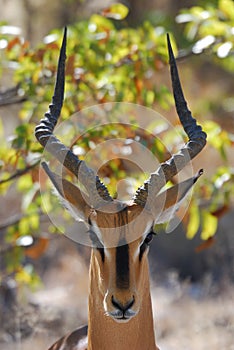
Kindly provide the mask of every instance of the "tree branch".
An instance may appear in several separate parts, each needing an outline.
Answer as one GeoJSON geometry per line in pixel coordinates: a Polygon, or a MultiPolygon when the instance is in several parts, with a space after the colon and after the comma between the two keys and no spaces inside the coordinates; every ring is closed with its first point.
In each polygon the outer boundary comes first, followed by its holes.
{"type": "Polygon", "coordinates": [[[21,176],[25,174],[35,167],[40,163],[40,160],[31,165],[17,171],[12,175],[5,179],[1,180],[0,181],[0,185],[1,185],[7,182],[14,180],[16,178],[21,176]]]}

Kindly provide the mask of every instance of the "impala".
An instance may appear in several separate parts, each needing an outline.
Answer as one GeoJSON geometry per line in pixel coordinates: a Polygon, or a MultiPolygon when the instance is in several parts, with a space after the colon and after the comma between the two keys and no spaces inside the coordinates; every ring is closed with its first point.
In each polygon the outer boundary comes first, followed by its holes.
{"type": "Polygon", "coordinates": [[[167,38],[172,85],[177,112],[181,123],[188,137],[188,141],[181,150],[159,166],[136,192],[132,200],[127,203],[113,199],[106,188],[94,171],[90,168],[54,136],[53,132],[62,108],[64,95],[66,48],[66,27],[65,30],[58,65],[58,69],[53,98],[48,111],[35,130],[36,137],[43,147],[71,172],[77,177],[83,186],[82,190],[61,176],[51,171],[46,162],[41,163],[44,169],[63,200],[69,204],[86,223],[89,228],[88,233],[92,242],[92,248],[90,265],[88,326],[82,327],[57,341],[50,350],[151,350],[157,349],[155,339],[150,290],[148,261],[147,256],[155,224],[165,222],[173,214],[201,174],[202,169],[194,176],[165,190],[164,186],[170,180],[193,158],[202,150],[206,143],[206,135],[191,114],[183,95],[176,64],[169,37],[167,38]]]}

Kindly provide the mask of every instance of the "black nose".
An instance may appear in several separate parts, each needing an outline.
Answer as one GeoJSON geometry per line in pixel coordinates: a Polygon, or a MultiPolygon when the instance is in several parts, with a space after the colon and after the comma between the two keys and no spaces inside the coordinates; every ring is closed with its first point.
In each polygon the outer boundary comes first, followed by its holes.
{"type": "Polygon", "coordinates": [[[124,304],[114,298],[114,296],[112,296],[112,302],[113,306],[119,310],[124,314],[126,311],[132,307],[135,301],[134,295],[129,301],[128,301],[124,304]]]}

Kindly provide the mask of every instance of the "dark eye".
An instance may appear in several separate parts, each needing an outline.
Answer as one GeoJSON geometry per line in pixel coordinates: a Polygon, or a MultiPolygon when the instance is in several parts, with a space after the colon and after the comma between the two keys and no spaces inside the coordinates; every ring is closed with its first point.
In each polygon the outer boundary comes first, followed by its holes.
{"type": "Polygon", "coordinates": [[[151,231],[146,237],[143,243],[144,245],[144,243],[148,245],[150,244],[153,239],[154,235],[153,231],[152,233],[151,231]]]}
{"type": "Polygon", "coordinates": [[[142,244],[141,243],[140,252],[140,257],[139,255],[140,262],[142,258],[145,251],[146,251],[154,236],[154,233],[152,232],[150,232],[146,237],[142,244]]]}

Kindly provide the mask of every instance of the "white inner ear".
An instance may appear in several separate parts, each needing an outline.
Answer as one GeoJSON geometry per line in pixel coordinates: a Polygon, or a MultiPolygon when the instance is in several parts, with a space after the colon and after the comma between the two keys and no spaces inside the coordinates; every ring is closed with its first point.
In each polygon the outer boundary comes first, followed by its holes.
{"type": "MultiPolygon", "coordinates": [[[[203,174],[201,169],[195,176],[173,186],[167,190],[163,192],[158,194],[156,198],[159,202],[163,200],[163,201],[167,202],[167,195],[168,195],[171,201],[175,203],[170,206],[171,207],[164,209],[157,217],[156,215],[155,224],[158,224],[168,222],[174,217],[176,212],[179,208],[185,198],[187,198],[189,193],[191,193],[191,190],[199,177],[203,174]]],[[[167,205],[169,205],[170,201],[169,202],[167,205]]]]}
{"type": "Polygon", "coordinates": [[[188,198],[189,193],[191,193],[191,189],[193,188],[193,185],[187,189],[186,193],[184,193],[182,198],[176,203],[170,207],[164,210],[160,213],[158,217],[156,217],[154,224],[163,224],[166,222],[170,223],[169,222],[175,217],[175,214],[178,210],[181,205],[185,200],[187,198],[188,198]]]}
{"type": "Polygon", "coordinates": [[[160,224],[168,222],[174,218],[175,214],[176,213],[183,202],[187,197],[190,191],[188,191],[183,197],[182,199],[172,206],[162,211],[159,215],[155,220],[154,224],[160,224]]]}
{"type": "Polygon", "coordinates": [[[54,186],[52,191],[53,193],[53,194],[57,196],[60,202],[64,208],[68,210],[72,217],[77,221],[82,222],[86,222],[86,221],[82,212],[83,211],[80,211],[73,205],[69,202],[63,197],[62,196],[54,186]]]}

